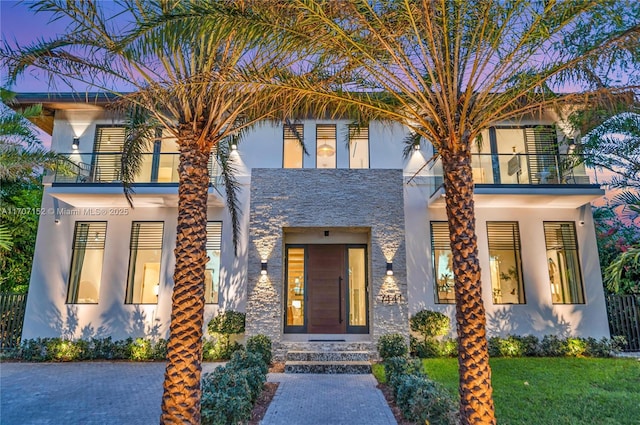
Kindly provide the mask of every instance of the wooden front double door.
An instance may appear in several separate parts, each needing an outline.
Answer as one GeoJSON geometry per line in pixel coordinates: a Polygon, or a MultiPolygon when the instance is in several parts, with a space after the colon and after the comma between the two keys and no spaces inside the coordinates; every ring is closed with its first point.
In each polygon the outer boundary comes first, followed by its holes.
{"type": "Polygon", "coordinates": [[[286,295],[285,332],[319,334],[367,333],[368,329],[366,254],[366,246],[360,245],[297,245],[287,246],[285,282],[286,295]]]}

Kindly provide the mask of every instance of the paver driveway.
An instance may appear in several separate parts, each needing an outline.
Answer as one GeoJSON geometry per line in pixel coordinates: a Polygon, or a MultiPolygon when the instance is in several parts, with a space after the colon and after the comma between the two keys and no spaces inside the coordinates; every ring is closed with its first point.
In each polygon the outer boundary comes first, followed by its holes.
{"type": "MultiPolygon", "coordinates": [[[[77,362],[75,363],[0,363],[0,424],[5,425],[24,425],[28,424],[49,425],[144,425],[157,424],[159,420],[165,362],[144,363],[114,362],[77,362]]],[[[206,362],[203,366],[204,372],[212,370],[218,365],[206,362]]]]}
{"type": "MultiPolygon", "coordinates": [[[[164,363],[96,362],[78,362],[74,363],[0,363],[0,425],[151,425],[159,423],[164,363]]],[[[396,423],[394,418],[372,375],[299,375],[269,374],[269,380],[282,383],[264,419],[264,424],[275,425],[332,425],[345,424],[388,425],[396,423]]],[[[220,364],[204,363],[203,372],[209,372],[220,364]]]]}

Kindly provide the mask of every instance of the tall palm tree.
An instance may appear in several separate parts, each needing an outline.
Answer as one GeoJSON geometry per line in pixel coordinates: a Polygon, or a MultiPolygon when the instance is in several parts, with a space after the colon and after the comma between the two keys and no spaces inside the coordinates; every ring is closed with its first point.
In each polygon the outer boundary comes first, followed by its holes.
{"type": "MultiPolygon", "coordinates": [[[[337,2],[314,0],[293,0],[285,2],[256,1],[238,8],[231,4],[226,17],[215,19],[216,28],[239,26],[263,35],[263,43],[286,39],[290,49],[299,52],[299,57],[323,62],[351,73],[339,91],[314,91],[319,101],[342,101],[374,110],[389,119],[405,123],[413,133],[413,141],[422,136],[433,144],[442,159],[446,205],[454,263],[459,372],[460,412],[463,423],[495,423],[477,247],[471,161],[471,141],[492,123],[552,108],[562,111],[563,106],[601,99],[631,89],[634,96],[638,94],[637,68],[640,7],[637,2],[612,0],[597,1],[471,0],[356,0],[337,2]],[[630,75],[619,84],[614,75],[630,75]],[[571,93],[560,95],[569,85],[573,85],[571,93]],[[385,106],[382,99],[391,101],[385,106]]],[[[290,87],[292,93],[308,93],[316,88],[299,85],[290,87]]]]}
{"type": "Polygon", "coordinates": [[[197,2],[121,0],[115,4],[85,1],[44,0],[34,3],[34,11],[53,13],[54,19],[64,19],[70,23],[66,34],[31,46],[15,47],[5,45],[0,53],[2,61],[12,79],[30,67],[35,67],[64,82],[78,81],[119,94],[119,100],[130,113],[123,164],[123,176],[130,180],[140,166],[139,153],[156,123],[175,137],[180,148],[178,217],[171,321],[162,405],[161,424],[200,423],[200,387],[204,300],[204,274],[207,261],[206,245],[207,196],[210,180],[207,164],[213,151],[222,155],[223,174],[236,243],[238,235],[238,218],[236,190],[232,176],[232,162],[228,160],[226,139],[232,138],[259,121],[272,118],[296,103],[295,97],[278,88],[246,89],[220,83],[224,81],[251,80],[267,81],[282,74],[291,58],[277,54],[282,50],[256,46],[251,36],[242,33],[242,28],[214,29],[205,32],[189,30],[184,20],[196,16],[197,2]],[[113,86],[117,82],[132,88],[132,93],[117,93],[113,86]]]}

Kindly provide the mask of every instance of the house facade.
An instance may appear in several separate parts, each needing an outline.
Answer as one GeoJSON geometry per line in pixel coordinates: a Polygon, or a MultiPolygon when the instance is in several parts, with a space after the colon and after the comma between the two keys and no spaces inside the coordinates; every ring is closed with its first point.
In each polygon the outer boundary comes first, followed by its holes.
{"type": "MultiPolygon", "coordinates": [[[[219,311],[235,310],[247,313],[246,335],[265,334],[273,339],[276,351],[313,341],[343,341],[373,350],[378,337],[387,333],[409,334],[408,316],[426,308],[454,317],[453,278],[440,163],[432,160],[433,148],[425,141],[404,158],[402,141],[409,130],[398,124],[372,122],[366,127],[355,127],[347,120],[308,119],[290,124],[266,122],[253,128],[231,153],[240,187],[240,240],[235,250],[232,241],[232,225],[215,158],[210,161],[211,184],[208,205],[205,323],[219,311]]],[[[168,336],[177,216],[178,149],[175,139],[159,130],[150,144],[135,184],[134,207],[128,205],[121,186],[119,163],[125,136],[121,118],[108,110],[105,95],[25,94],[18,97],[20,104],[43,103],[47,116],[38,124],[52,135],[52,150],[69,154],[46,179],[23,333],[23,338],[62,336],[66,338],[168,336]]],[[[552,114],[499,123],[485,130],[474,145],[473,164],[478,245],[489,336],[515,334],[609,337],[609,332],[590,202],[604,194],[599,186],[590,184],[583,167],[571,161],[572,141],[552,114]]]]}

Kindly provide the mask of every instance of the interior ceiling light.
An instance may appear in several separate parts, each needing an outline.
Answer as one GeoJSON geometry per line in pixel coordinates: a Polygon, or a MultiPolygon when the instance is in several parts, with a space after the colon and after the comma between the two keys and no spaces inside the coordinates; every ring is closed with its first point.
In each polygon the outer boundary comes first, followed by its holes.
{"type": "Polygon", "coordinates": [[[317,149],[317,152],[318,156],[323,157],[329,157],[334,155],[335,151],[335,150],[332,146],[327,143],[322,143],[324,144],[319,145],[317,149]]]}

